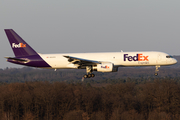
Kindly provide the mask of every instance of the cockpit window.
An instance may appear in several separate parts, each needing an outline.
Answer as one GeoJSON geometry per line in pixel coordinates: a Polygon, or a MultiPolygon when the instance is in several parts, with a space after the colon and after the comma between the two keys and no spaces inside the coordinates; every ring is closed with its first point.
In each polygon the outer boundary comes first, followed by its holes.
{"type": "Polygon", "coordinates": [[[166,56],[166,58],[174,58],[171,56],[166,56]]]}

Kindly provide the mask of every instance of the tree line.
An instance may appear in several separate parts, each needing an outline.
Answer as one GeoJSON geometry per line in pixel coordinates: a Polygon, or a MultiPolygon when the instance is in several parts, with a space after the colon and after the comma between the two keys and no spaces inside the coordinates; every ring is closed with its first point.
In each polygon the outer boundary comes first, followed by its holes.
{"type": "Polygon", "coordinates": [[[44,81],[30,82],[20,83],[0,84],[0,119],[3,120],[180,120],[180,84],[173,79],[155,79],[154,81],[150,81],[145,83],[137,84],[133,82],[128,82],[116,84],[107,85],[102,87],[94,87],[90,84],[78,83],[73,84],[68,84],[64,82],[50,82],[44,81]]]}

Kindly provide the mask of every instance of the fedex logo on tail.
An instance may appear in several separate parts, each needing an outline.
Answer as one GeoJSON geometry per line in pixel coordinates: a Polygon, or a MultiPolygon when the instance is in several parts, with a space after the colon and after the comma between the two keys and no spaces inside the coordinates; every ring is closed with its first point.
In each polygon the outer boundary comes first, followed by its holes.
{"type": "Polygon", "coordinates": [[[12,43],[12,48],[25,48],[26,46],[27,45],[22,43],[16,44],[17,43],[12,43]]]}
{"type": "Polygon", "coordinates": [[[128,60],[129,61],[149,61],[148,58],[150,56],[145,56],[142,54],[136,54],[136,56],[128,56],[128,54],[124,54],[124,61],[128,60]]]}

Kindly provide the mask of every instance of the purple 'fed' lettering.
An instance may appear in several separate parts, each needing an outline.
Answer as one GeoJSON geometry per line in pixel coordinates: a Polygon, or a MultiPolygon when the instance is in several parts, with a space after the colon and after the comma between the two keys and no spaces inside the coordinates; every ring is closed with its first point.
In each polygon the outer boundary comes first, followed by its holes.
{"type": "Polygon", "coordinates": [[[125,62],[127,58],[128,61],[138,61],[138,54],[135,56],[128,56],[128,54],[124,54],[124,60],[125,62]]]}

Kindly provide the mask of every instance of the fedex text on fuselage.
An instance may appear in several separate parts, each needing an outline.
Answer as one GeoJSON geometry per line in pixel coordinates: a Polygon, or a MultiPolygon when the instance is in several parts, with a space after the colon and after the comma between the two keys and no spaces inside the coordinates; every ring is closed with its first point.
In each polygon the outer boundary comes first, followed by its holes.
{"type": "Polygon", "coordinates": [[[125,60],[130,61],[149,61],[148,58],[150,56],[145,56],[142,54],[136,54],[135,56],[131,56],[127,54],[124,54],[124,61],[127,61],[125,60]]]}

